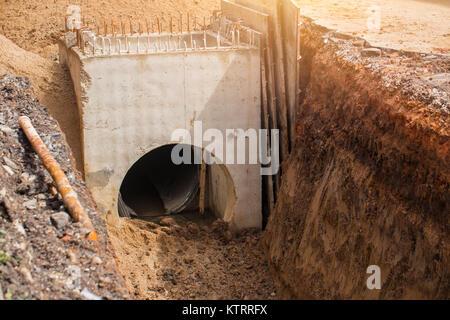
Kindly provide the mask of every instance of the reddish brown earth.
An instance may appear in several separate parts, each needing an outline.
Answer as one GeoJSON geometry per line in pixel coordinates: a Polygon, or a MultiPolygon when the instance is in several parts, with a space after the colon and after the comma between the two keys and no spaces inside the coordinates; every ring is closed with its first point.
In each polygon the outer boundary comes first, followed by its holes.
{"type": "Polygon", "coordinates": [[[361,57],[362,42],[334,33],[305,21],[302,31],[302,103],[299,107],[297,128],[298,136],[293,153],[284,164],[283,184],[275,212],[270,218],[264,238],[271,269],[276,276],[280,293],[285,297],[325,299],[376,298],[388,299],[429,298],[449,299],[450,295],[450,249],[449,214],[450,195],[449,82],[450,66],[449,57],[401,53],[390,50],[381,51],[382,57],[361,57]],[[366,286],[366,270],[369,265],[380,265],[382,274],[382,290],[369,291],[366,286]]]}
{"type": "MultiPolygon", "coordinates": [[[[242,300],[279,299],[260,244],[261,232],[253,231],[247,231],[233,236],[224,222],[218,221],[209,226],[201,223],[189,222],[183,220],[162,226],[154,223],[135,220],[122,219],[118,225],[108,227],[113,245],[116,249],[120,269],[126,280],[127,286],[134,299],[197,299],[242,300]]],[[[174,218],[178,220],[182,217],[174,218]]]]}

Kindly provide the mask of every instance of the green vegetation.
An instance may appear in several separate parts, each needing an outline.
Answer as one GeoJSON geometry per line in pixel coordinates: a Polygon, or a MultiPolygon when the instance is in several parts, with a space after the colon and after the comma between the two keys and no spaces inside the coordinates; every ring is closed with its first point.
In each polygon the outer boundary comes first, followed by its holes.
{"type": "MultiPolygon", "coordinates": [[[[1,249],[0,250],[0,263],[3,263],[11,260],[11,258],[6,252],[1,249]]],[[[2,237],[7,233],[4,230],[0,229],[0,243],[4,243],[6,240],[2,237]]]]}

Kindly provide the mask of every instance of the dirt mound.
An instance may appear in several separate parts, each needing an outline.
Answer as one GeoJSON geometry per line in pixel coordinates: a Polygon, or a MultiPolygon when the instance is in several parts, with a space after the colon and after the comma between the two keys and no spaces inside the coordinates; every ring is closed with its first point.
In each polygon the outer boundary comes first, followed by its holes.
{"type": "Polygon", "coordinates": [[[128,293],[113,257],[105,226],[87,189],[81,179],[80,175],[72,165],[70,150],[58,125],[51,117],[47,110],[38,103],[27,79],[3,75],[0,79],[0,264],[0,299],[92,299],[92,294],[109,299],[120,299],[128,297],[128,293]],[[52,154],[60,164],[78,195],[83,206],[90,216],[99,235],[100,239],[98,243],[87,241],[85,235],[86,231],[77,224],[72,222],[65,209],[60,196],[55,193],[52,179],[31,147],[18,124],[18,119],[22,114],[30,117],[34,125],[52,154]]]}
{"type": "Polygon", "coordinates": [[[219,9],[220,0],[175,0],[155,1],[133,0],[109,0],[93,1],[75,0],[71,1],[63,0],[44,0],[38,2],[34,0],[10,1],[0,0],[0,33],[2,33],[23,49],[37,53],[46,58],[55,57],[57,53],[56,41],[62,36],[64,29],[64,18],[69,5],[79,6],[82,14],[92,27],[97,23],[102,26],[104,18],[111,22],[111,17],[118,23],[121,17],[127,25],[129,16],[133,17],[136,27],[139,20],[144,23],[145,19],[154,19],[171,15],[177,17],[182,13],[190,12],[192,16],[209,16],[213,10],[219,9]]]}
{"type": "Polygon", "coordinates": [[[302,104],[298,109],[297,140],[293,153],[284,166],[283,184],[274,214],[270,218],[264,239],[272,269],[284,297],[329,299],[372,298],[388,299],[431,298],[448,299],[450,291],[450,234],[449,230],[450,144],[448,81],[434,82],[438,78],[449,79],[449,58],[426,55],[410,55],[388,50],[370,49],[376,55],[370,56],[350,38],[345,39],[307,22],[302,29],[302,104]],[[368,291],[366,270],[371,264],[381,267],[381,290],[368,291]]]}
{"type": "Polygon", "coordinates": [[[121,219],[120,225],[114,227],[109,226],[112,242],[117,251],[120,269],[124,275],[129,289],[136,299],[277,299],[270,272],[264,258],[263,252],[259,245],[260,233],[248,232],[233,238],[227,231],[224,223],[216,222],[211,227],[199,226],[192,222],[183,225],[163,222],[169,227],[164,227],[154,223],[135,220],[121,219]]]}
{"type": "Polygon", "coordinates": [[[58,122],[66,136],[68,142],[74,155],[78,169],[82,171],[81,143],[80,138],[79,119],[72,82],[68,71],[64,69],[56,62],[45,59],[38,55],[24,50],[20,48],[11,41],[0,34],[0,74],[8,73],[29,78],[40,103],[47,107],[52,115],[58,122]]]}

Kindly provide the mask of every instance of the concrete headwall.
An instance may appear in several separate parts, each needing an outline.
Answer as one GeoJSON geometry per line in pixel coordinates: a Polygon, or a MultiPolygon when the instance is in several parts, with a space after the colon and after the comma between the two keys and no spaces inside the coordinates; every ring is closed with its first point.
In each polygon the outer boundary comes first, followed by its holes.
{"type": "MultiPolygon", "coordinates": [[[[68,64],[74,84],[81,118],[85,174],[86,181],[103,213],[111,212],[115,214],[117,210],[117,197],[123,178],[134,163],[147,153],[161,146],[171,143],[171,136],[175,129],[187,129],[193,137],[194,121],[202,121],[203,132],[210,128],[220,129],[225,137],[225,129],[260,129],[260,58],[258,49],[230,49],[189,52],[91,57],[83,56],[77,48],[68,49],[62,41],[60,45],[61,62],[68,64]]],[[[236,194],[236,201],[233,212],[225,217],[238,228],[261,227],[261,178],[259,165],[225,165],[233,181],[236,194]]]]}

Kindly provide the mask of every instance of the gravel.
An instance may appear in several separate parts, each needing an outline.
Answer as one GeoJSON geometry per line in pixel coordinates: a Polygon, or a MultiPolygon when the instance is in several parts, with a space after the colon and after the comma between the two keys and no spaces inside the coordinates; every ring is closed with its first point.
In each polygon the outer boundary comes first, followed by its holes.
{"type": "Polygon", "coordinates": [[[111,245],[107,236],[105,224],[80,175],[74,168],[71,152],[57,123],[50,115],[47,109],[39,104],[28,79],[4,75],[0,75],[0,259],[0,298],[11,299],[89,299],[95,296],[105,299],[128,299],[129,295],[124,280],[117,267],[111,245]],[[23,115],[28,116],[43,140],[70,180],[83,206],[88,213],[99,236],[99,242],[89,241],[79,224],[71,223],[71,219],[65,211],[60,195],[56,193],[53,181],[29,143],[18,124],[18,118],[23,115]],[[100,279],[111,279],[107,283],[100,279]]]}

